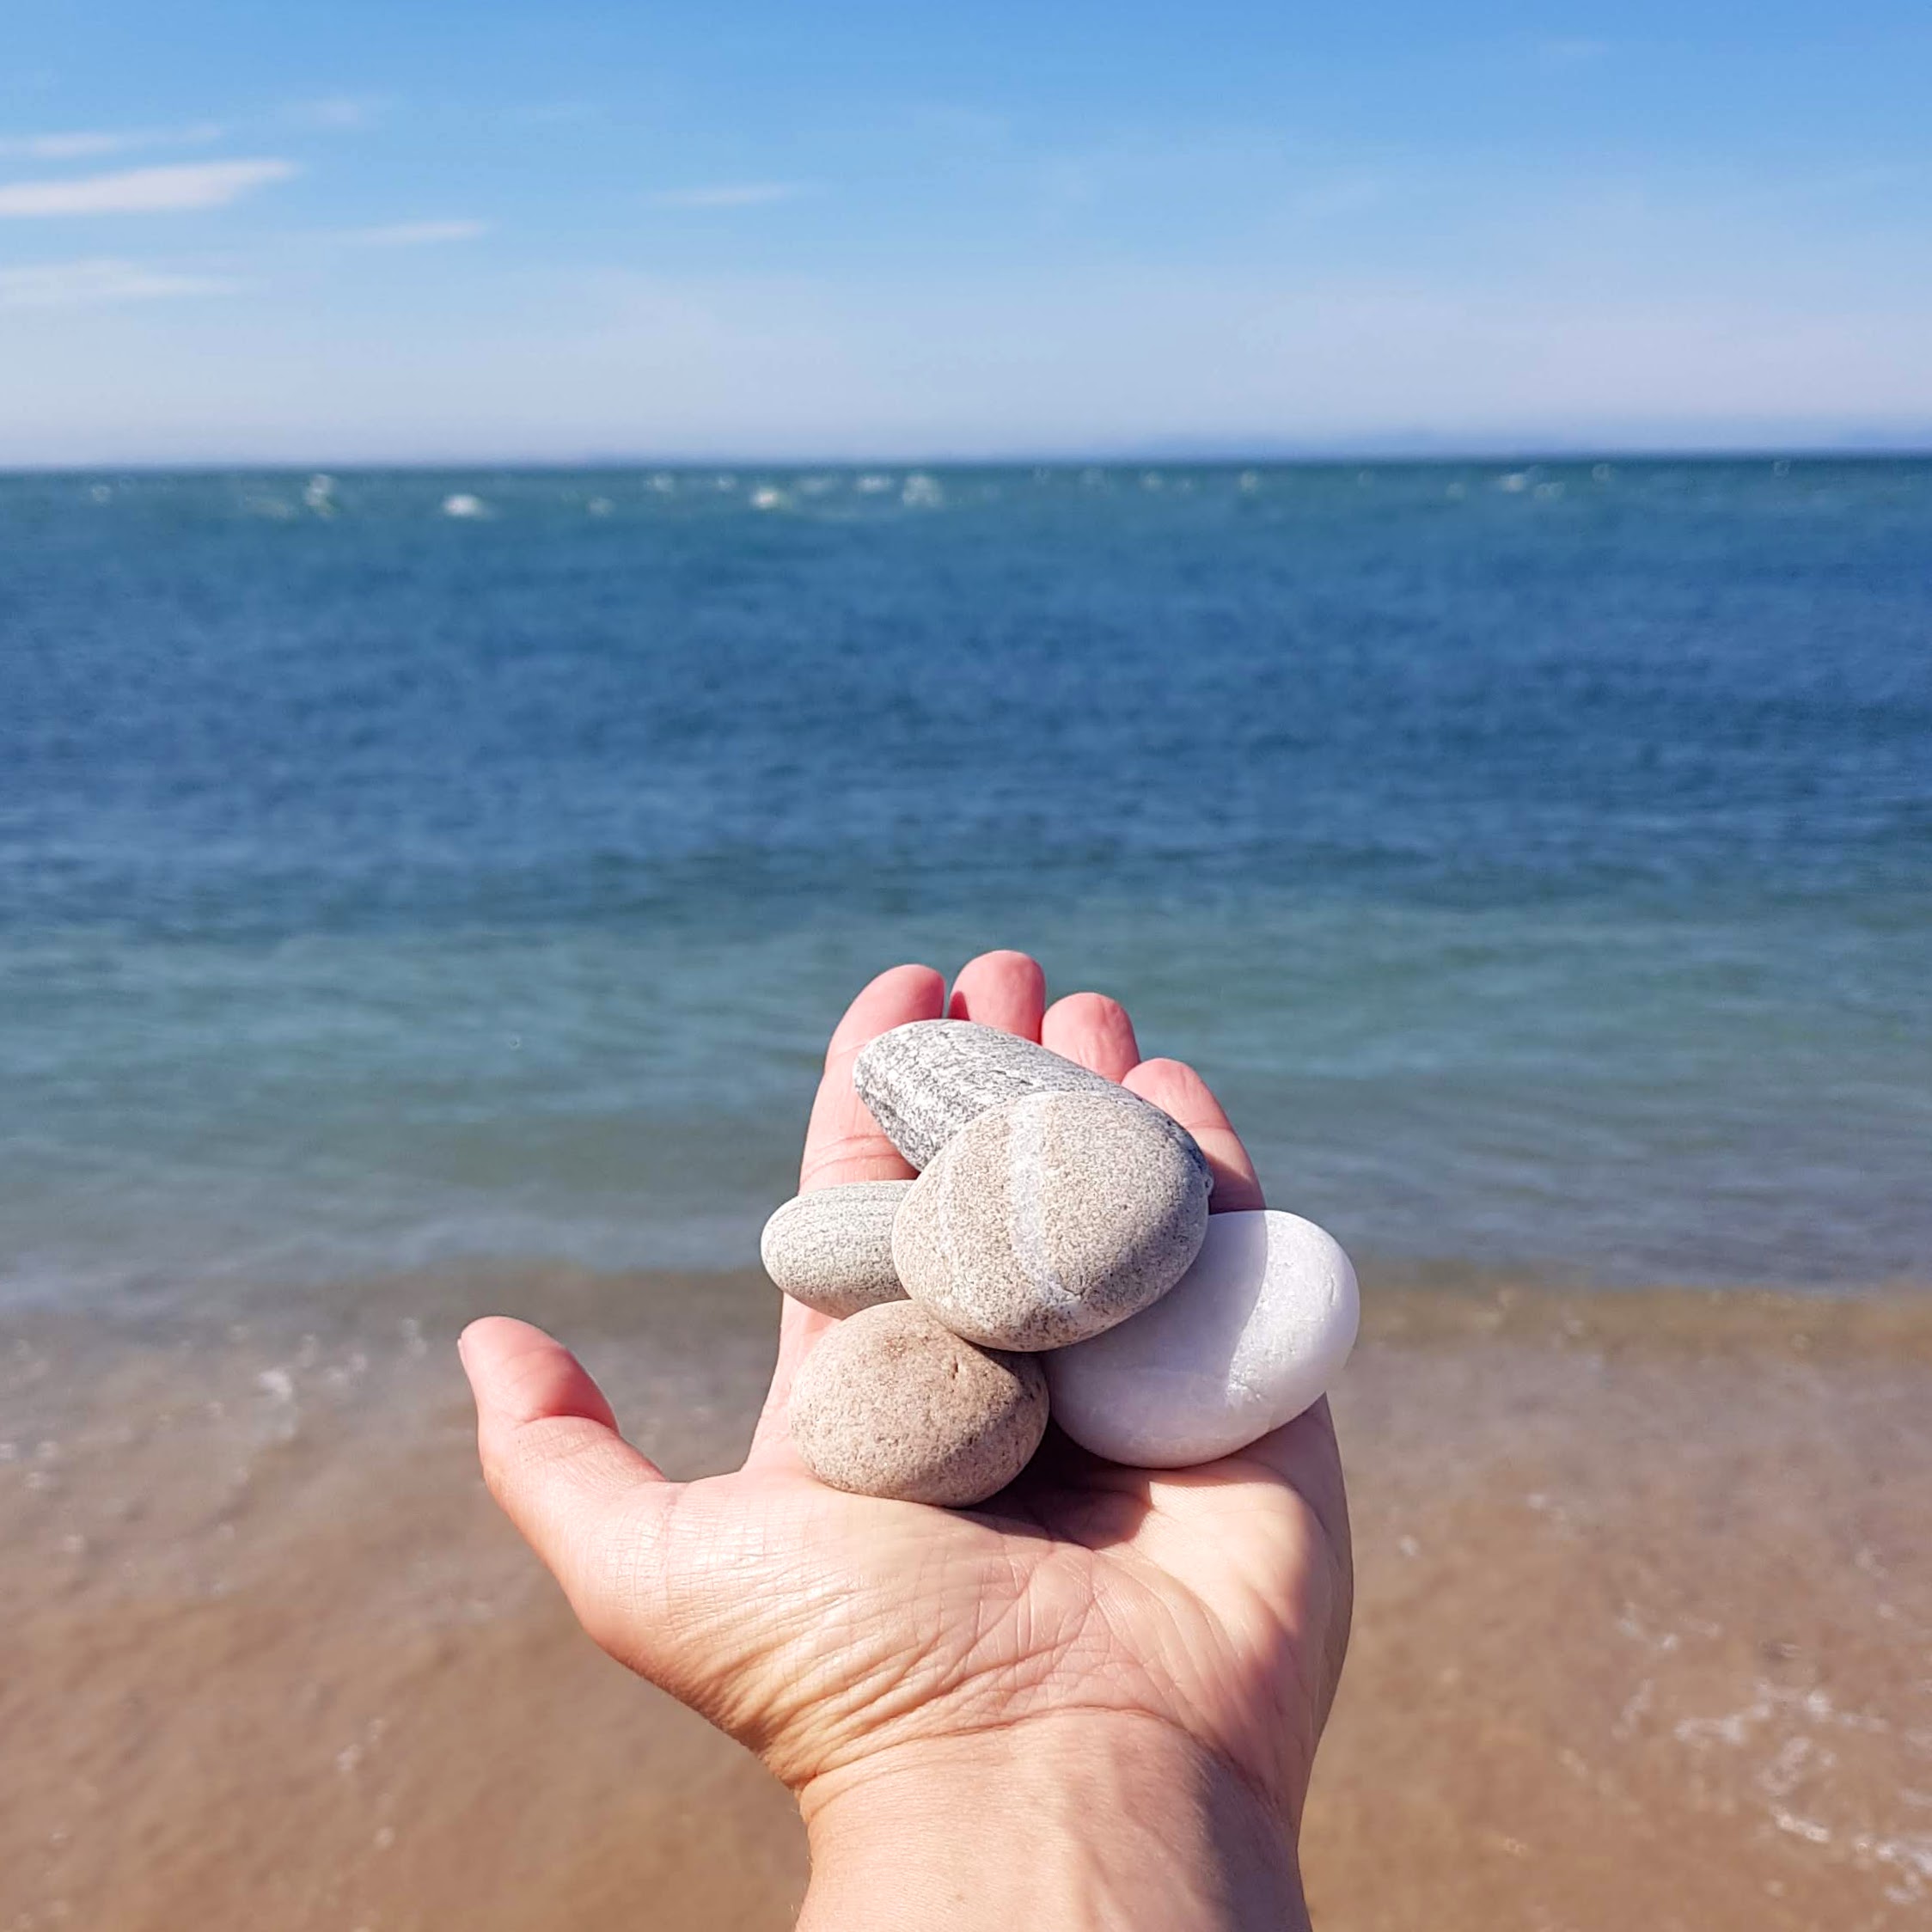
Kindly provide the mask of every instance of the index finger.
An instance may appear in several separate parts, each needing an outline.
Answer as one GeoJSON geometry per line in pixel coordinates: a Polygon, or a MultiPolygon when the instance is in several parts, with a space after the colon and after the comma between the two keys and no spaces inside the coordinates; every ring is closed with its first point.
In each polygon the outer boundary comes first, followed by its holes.
{"type": "MultiPolygon", "coordinates": [[[[871,981],[853,1000],[833,1033],[808,1128],[801,1170],[801,1193],[856,1182],[912,1178],[914,1172],[878,1128],[852,1085],[852,1065],[860,1049],[880,1034],[906,1022],[941,1018],[945,1005],[945,980],[931,968],[910,964],[890,969],[871,981]]],[[[831,1318],[784,1298],[777,1360],[754,1439],[752,1459],[771,1460],[791,1453],[786,1442],[786,1413],[791,1382],[810,1348],[832,1323],[831,1318]]]]}
{"type": "Polygon", "coordinates": [[[859,1050],[877,1036],[905,1023],[941,1018],[945,1011],[945,980],[927,966],[907,963],[877,975],[855,998],[833,1033],[806,1134],[800,1179],[800,1192],[857,1182],[912,1178],[914,1171],[877,1125],[853,1086],[851,1067],[859,1050]]]}

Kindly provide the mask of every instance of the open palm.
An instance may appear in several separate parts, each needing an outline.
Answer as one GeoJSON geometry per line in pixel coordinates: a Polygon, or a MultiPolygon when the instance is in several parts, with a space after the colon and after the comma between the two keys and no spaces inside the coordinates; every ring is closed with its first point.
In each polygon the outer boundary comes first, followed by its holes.
{"type": "MultiPolygon", "coordinates": [[[[984,1508],[965,1513],[841,1494],[808,1475],[786,1436],[791,1379],[829,1319],[786,1302],[772,1386],[746,1463],[736,1475],[674,1484],[622,1439],[601,1391],[568,1351],[533,1327],[498,1318],[474,1325],[462,1344],[479,1407],[480,1456],[492,1491],[555,1574],[585,1628],[604,1648],[749,1746],[795,1791],[864,1770],[906,1747],[962,1737],[1039,1732],[1087,1716],[1157,1724],[1208,1753],[1292,1831],[1347,1642],[1351,1580],[1344,1489],[1325,1403],[1233,1458],[1189,1471],[1142,1471],[1103,1462],[1052,1431],[1030,1470],[984,1508]]],[[[1216,1211],[1262,1205],[1251,1165],[1217,1104],[1193,1071],[1174,1061],[1140,1061],[1127,1015],[1110,1000],[1079,994],[1044,1012],[1042,974],[1024,955],[988,954],[959,975],[951,1012],[1038,1039],[1163,1107],[1192,1132],[1214,1165],[1216,1211]]],[[[910,1175],[853,1092],[850,1066],[859,1049],[884,1030],[946,1010],[942,979],[926,967],[900,967],[866,987],[835,1033],[807,1138],[803,1188],[910,1175]]]]}

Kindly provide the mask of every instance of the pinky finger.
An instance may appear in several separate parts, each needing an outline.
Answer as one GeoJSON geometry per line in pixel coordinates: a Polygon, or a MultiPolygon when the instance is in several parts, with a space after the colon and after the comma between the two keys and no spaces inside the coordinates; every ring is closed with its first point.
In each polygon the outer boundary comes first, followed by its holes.
{"type": "Polygon", "coordinates": [[[1123,1084],[1140,1097],[1161,1109],[1191,1134],[1208,1159],[1214,1182],[1209,1210],[1220,1213],[1262,1208],[1266,1203],[1252,1163],[1221,1107],[1199,1074],[1188,1064],[1168,1058],[1144,1061],[1127,1073],[1123,1084]]]}

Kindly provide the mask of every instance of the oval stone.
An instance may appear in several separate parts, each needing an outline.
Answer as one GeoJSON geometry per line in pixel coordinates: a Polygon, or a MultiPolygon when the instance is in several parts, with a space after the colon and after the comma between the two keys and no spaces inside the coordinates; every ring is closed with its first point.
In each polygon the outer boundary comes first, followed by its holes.
{"type": "Polygon", "coordinates": [[[914,1168],[924,1171],[947,1141],[979,1116],[1030,1093],[1106,1091],[1119,1096],[1123,1090],[1089,1069],[1012,1033],[968,1021],[943,1019],[907,1023],[877,1037],[859,1053],[853,1069],[855,1089],[883,1132],[914,1168]]]}
{"type": "Polygon", "coordinates": [[[892,1230],[896,1214],[914,1183],[906,1180],[857,1183],[807,1192],[783,1203],[768,1220],[761,1238],[761,1257],[768,1276],[785,1293],[816,1310],[841,1318],[881,1303],[905,1299],[892,1257],[892,1230]]]}
{"type": "Polygon", "coordinates": [[[1208,1218],[1208,1173],[1194,1145],[1164,1115],[1109,1085],[1104,1091],[1033,1093],[981,1115],[950,1140],[908,1192],[894,1226],[894,1261],[907,1293],[953,1332],[986,1347],[1027,1351],[1056,1348],[1097,1334],[1155,1303],[1188,1269],[1201,1245],[1208,1218]]]}
{"type": "Polygon", "coordinates": [[[971,1506],[993,1495],[1022,1471],[1042,1439],[1049,1412],[1046,1380],[1036,1359],[981,1350],[950,1332],[913,1304],[900,1302],[874,1306],[841,1323],[820,1340],[798,1373],[789,1398],[791,1439],[812,1474],[835,1488],[866,1495],[952,1507],[971,1506]]]}
{"type": "Polygon", "coordinates": [[[1324,1230],[1292,1214],[1259,1210],[1212,1216],[1199,1256],[1179,1283],[1155,1305],[1104,1335],[1052,1355],[1047,1362],[1055,1419],[1073,1441],[1110,1460],[1140,1467],[1184,1467],[1231,1455],[1303,1412],[1324,1392],[1352,1350],[1360,1316],[1356,1277],[1346,1253],[1324,1230]]]}

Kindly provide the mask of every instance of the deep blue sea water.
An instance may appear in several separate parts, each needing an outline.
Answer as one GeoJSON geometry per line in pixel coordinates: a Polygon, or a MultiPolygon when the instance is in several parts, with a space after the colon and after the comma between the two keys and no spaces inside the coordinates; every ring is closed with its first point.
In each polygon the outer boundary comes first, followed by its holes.
{"type": "Polygon", "coordinates": [[[786,1191],[817,1051],[848,991],[881,965],[1014,944],[1038,951],[1060,989],[1097,984],[1130,1000],[1146,1049],[1195,1059],[1246,1128],[1274,1198],[1327,1223],[1366,1258],[1555,1269],[1590,1279],[1852,1285],[1932,1275],[1932,463],[1757,462],[895,471],[138,475],[0,478],[0,1297],[100,1303],[262,1293],[474,1253],[628,1263],[749,1261],[764,1212],[786,1191]]]}

